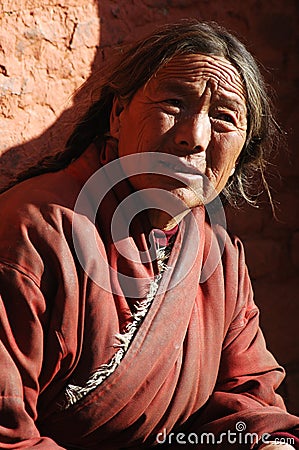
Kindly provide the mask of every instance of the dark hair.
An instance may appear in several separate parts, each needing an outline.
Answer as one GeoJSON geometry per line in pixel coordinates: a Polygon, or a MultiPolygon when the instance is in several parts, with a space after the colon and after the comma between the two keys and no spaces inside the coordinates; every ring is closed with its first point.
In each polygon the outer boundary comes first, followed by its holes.
{"type": "Polygon", "coordinates": [[[87,112],[77,125],[68,140],[66,150],[54,160],[48,162],[48,168],[56,170],[80,155],[94,139],[105,135],[109,130],[109,118],[114,95],[129,102],[140,87],[144,86],[159,69],[175,56],[181,54],[204,54],[224,57],[233,64],[238,71],[242,80],[246,94],[248,117],[247,139],[239,159],[235,172],[222,193],[230,203],[236,204],[238,199],[242,198],[249,202],[253,202],[252,181],[256,172],[260,172],[264,186],[269,194],[269,190],[264,176],[264,172],[272,147],[273,139],[277,134],[270,103],[263,78],[255,60],[242,43],[225,29],[214,23],[200,22],[194,19],[190,19],[167,25],[159,28],[147,37],[130,46],[127,50],[122,50],[117,59],[106,69],[97,75],[91,94],[88,100],[88,108],[87,112]]]}

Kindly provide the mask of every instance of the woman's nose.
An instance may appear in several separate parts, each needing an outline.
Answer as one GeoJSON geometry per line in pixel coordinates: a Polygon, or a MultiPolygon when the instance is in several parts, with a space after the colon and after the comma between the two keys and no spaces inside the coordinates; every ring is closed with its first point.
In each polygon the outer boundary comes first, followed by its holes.
{"type": "Polygon", "coordinates": [[[175,128],[175,144],[182,150],[186,152],[201,152],[206,151],[210,141],[211,137],[211,127],[210,120],[208,114],[200,114],[194,115],[182,118],[176,123],[175,128]]]}

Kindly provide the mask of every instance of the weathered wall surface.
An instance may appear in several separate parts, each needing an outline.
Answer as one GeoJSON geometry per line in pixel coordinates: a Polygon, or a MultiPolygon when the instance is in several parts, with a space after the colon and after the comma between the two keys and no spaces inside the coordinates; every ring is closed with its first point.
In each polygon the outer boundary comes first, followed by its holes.
{"type": "Polygon", "coordinates": [[[297,332],[299,305],[298,298],[299,274],[299,153],[297,149],[298,129],[298,26],[299,6],[297,0],[247,0],[243,2],[232,0],[117,0],[49,0],[45,3],[35,0],[3,0],[0,7],[0,154],[0,188],[6,186],[15,174],[36,163],[43,157],[62,149],[65,137],[65,123],[74,121],[78,112],[76,107],[80,100],[80,93],[70,97],[83,81],[88,79],[95,69],[107,58],[112,47],[140,36],[158,24],[186,17],[217,21],[237,34],[248,46],[265,68],[264,73],[268,82],[276,93],[276,103],[279,121],[287,134],[288,151],[284,143],[276,162],[282,179],[274,179],[274,199],[277,204],[278,221],[274,221],[266,201],[259,209],[246,208],[236,213],[228,211],[230,227],[242,237],[245,243],[249,267],[256,294],[256,301],[261,309],[261,319],[270,348],[287,368],[289,375],[284,390],[290,410],[298,412],[299,396],[299,346],[297,332]]]}
{"type": "MultiPolygon", "coordinates": [[[[6,155],[2,158],[0,187],[6,184],[15,172],[20,172],[47,154],[54,153],[63,145],[64,126],[59,124],[65,110],[69,111],[74,102],[71,98],[75,91],[91,73],[100,41],[100,28],[99,9],[97,4],[88,0],[79,0],[60,2],[51,0],[43,6],[41,1],[2,1],[0,16],[0,112],[2,116],[0,126],[1,139],[0,152],[6,155]],[[60,116],[60,121],[56,122],[60,116]]],[[[75,120],[71,113],[69,118],[75,120]]]]}

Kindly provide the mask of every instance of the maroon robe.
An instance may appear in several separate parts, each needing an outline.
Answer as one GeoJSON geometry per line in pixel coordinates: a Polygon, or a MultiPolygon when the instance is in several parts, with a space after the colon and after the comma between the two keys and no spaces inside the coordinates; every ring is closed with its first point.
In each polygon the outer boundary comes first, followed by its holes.
{"type": "MultiPolygon", "coordinates": [[[[119,255],[110,235],[111,217],[119,202],[131,190],[126,182],[112,189],[100,207],[95,223],[85,214],[74,213],[75,202],[84,183],[100,165],[97,149],[92,146],[66,169],[32,178],[14,187],[1,196],[0,251],[0,384],[1,396],[0,419],[0,449],[94,449],[149,448],[158,439],[158,445],[169,432],[210,433],[219,436],[228,430],[235,431],[236,423],[245,422],[247,432],[261,434],[290,429],[299,425],[299,419],[285,411],[282,399],[274,392],[284,378],[284,372],[267,350],[258,322],[258,310],[254,302],[241,243],[229,236],[221,226],[212,230],[203,207],[197,208],[182,221],[168,264],[171,269],[165,272],[155,299],[120,365],[101,385],[70,407],[64,408],[66,386],[71,383],[82,386],[97,368],[110,360],[117,350],[115,337],[130,319],[136,298],[145,295],[156,272],[155,263],[136,261],[140,250],[150,255],[148,235],[150,229],[146,220],[135,219],[130,236],[122,242],[128,256],[119,255]],[[81,265],[74,247],[72,222],[76,215],[75,235],[85,260],[85,271],[81,265]],[[137,296],[121,294],[127,288],[118,273],[130,276],[137,296]],[[206,281],[203,267],[212,273],[206,281]],[[107,283],[113,284],[112,290],[106,289],[107,283]]],[[[86,206],[92,210],[96,202],[91,191],[86,197],[86,206]]]]}

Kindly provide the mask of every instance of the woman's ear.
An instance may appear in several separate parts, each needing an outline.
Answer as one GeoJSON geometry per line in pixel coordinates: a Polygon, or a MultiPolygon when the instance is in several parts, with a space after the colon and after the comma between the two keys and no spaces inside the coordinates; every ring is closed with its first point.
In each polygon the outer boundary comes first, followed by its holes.
{"type": "Polygon", "coordinates": [[[119,137],[120,125],[120,115],[123,109],[123,107],[118,97],[114,96],[110,117],[110,135],[116,139],[120,138],[119,137]]]}

